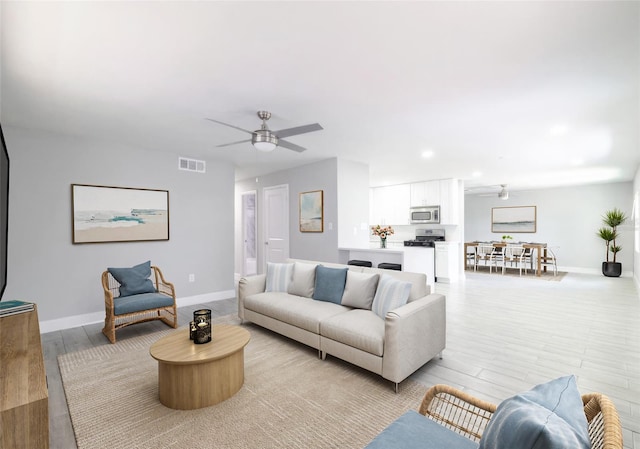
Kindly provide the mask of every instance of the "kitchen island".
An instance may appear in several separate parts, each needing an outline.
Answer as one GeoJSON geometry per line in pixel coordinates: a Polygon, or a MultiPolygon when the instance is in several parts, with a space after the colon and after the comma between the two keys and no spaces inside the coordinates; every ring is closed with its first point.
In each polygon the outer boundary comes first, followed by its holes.
{"type": "Polygon", "coordinates": [[[378,248],[338,248],[339,252],[339,263],[346,264],[350,260],[366,260],[372,262],[373,267],[377,267],[381,263],[392,263],[401,264],[403,271],[421,273],[425,273],[427,277],[427,284],[431,287],[431,291],[434,292],[435,286],[435,253],[433,247],[412,247],[396,246],[398,247],[378,248]]]}

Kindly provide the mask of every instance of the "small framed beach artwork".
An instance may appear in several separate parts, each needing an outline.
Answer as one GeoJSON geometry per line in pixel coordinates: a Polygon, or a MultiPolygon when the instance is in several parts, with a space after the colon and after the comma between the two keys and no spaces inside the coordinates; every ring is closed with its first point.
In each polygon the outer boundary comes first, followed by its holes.
{"type": "Polygon", "coordinates": [[[299,194],[299,220],[300,232],[323,232],[323,190],[317,190],[315,191],[303,192],[299,194]]]}
{"type": "Polygon", "coordinates": [[[498,233],[536,233],[537,210],[537,206],[516,206],[514,207],[496,207],[492,208],[491,219],[491,232],[498,233]]]}
{"type": "Polygon", "coordinates": [[[165,190],[143,189],[135,188],[72,184],[72,238],[74,244],[87,243],[128,242],[169,240],[169,192],[165,190]]]}

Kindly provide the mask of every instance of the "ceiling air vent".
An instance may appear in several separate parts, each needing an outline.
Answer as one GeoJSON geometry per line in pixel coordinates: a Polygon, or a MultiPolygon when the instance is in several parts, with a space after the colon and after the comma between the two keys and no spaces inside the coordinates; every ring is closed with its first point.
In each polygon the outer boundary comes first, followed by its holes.
{"type": "Polygon", "coordinates": [[[206,171],[206,162],[201,160],[189,159],[190,158],[179,157],[179,170],[192,171],[192,172],[205,173],[206,171]]]}

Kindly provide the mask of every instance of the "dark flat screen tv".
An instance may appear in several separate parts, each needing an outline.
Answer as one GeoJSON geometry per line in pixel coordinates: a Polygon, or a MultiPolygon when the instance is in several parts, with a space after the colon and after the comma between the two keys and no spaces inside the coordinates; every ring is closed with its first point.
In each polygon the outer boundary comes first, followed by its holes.
{"type": "Polygon", "coordinates": [[[0,126],[0,215],[0,300],[2,299],[7,283],[7,255],[8,233],[8,211],[9,189],[9,158],[1,125],[0,126]]]}

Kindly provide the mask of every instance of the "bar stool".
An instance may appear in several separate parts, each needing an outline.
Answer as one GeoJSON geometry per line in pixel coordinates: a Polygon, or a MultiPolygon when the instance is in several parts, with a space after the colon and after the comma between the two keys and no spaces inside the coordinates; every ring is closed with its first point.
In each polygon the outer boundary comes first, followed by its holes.
{"type": "Polygon", "coordinates": [[[361,260],[349,260],[347,264],[350,265],[364,267],[371,267],[373,266],[371,261],[361,260]]]}
{"type": "Polygon", "coordinates": [[[378,268],[384,269],[388,269],[393,270],[402,271],[402,266],[401,264],[393,263],[380,263],[379,265],[378,263],[378,268]]]}

